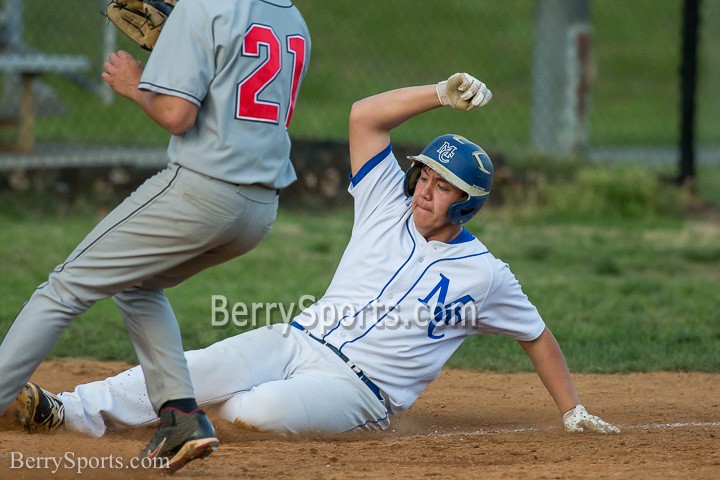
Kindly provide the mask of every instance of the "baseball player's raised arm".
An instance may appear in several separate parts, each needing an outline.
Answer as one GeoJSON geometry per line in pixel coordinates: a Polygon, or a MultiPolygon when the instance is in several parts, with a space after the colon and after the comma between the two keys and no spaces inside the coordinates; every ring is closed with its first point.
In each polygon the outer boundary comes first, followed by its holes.
{"type": "Polygon", "coordinates": [[[378,94],[361,100],[354,103],[351,110],[349,124],[349,144],[352,175],[356,174],[363,164],[390,144],[390,131],[416,115],[441,106],[436,91],[435,85],[426,85],[396,89],[378,94]]]}
{"type": "Polygon", "coordinates": [[[483,83],[467,73],[457,73],[437,84],[401,88],[374,95],[354,103],[350,114],[349,133],[351,168],[353,175],[372,157],[383,150],[390,142],[390,131],[415,116],[438,107],[445,105],[456,109],[469,110],[477,106],[483,106],[492,98],[492,94],[483,83]]]}

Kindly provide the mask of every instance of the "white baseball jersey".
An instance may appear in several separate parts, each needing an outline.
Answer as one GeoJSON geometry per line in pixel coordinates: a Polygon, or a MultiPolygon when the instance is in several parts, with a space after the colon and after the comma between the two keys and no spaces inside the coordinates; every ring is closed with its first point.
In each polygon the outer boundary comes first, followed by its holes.
{"type": "Polygon", "coordinates": [[[349,189],[355,200],[355,219],[351,238],[326,294],[294,319],[314,335],[333,345],[353,361],[382,391],[388,409],[394,414],[407,409],[427,385],[436,378],[442,367],[465,338],[474,334],[502,334],[518,340],[534,340],[543,332],[545,325],[537,310],[527,298],[507,264],[495,258],[481,242],[465,229],[452,242],[428,241],[416,230],[411,213],[411,200],[403,194],[404,174],[389,147],[366,163],[352,179],[349,189]]]}
{"type": "Polygon", "coordinates": [[[271,188],[283,188],[297,179],[290,158],[290,140],[287,133],[301,81],[308,67],[311,46],[309,32],[302,16],[290,0],[184,0],[179,2],[166,22],[142,75],[139,88],[182,98],[200,106],[197,123],[183,135],[171,137],[168,149],[170,160],[197,172],[235,184],[258,184],[271,188]],[[209,25],[209,31],[198,31],[197,25],[209,25]]]}
{"type": "MultiPolygon", "coordinates": [[[[466,230],[450,243],[425,240],[415,229],[408,200],[402,190],[404,175],[389,147],[369,161],[352,179],[350,191],[355,198],[355,221],[352,236],[329,288],[323,298],[294,318],[294,322],[338,349],[380,389],[381,403],[372,388],[332,350],[290,326],[259,328],[218,342],[207,348],[187,353],[188,366],[200,405],[218,404],[220,415],[228,421],[266,431],[290,433],[311,432],[337,433],[357,428],[384,429],[389,425],[388,413],[398,413],[408,408],[467,336],[475,334],[503,334],[519,340],[535,340],[546,327],[534,306],[530,303],[507,265],[492,256],[484,245],[466,230]]],[[[158,419],[146,393],[149,386],[138,367],[102,381],[78,386],[74,392],[62,393],[68,429],[101,436],[108,428],[123,428],[145,424],[158,419]]]]}

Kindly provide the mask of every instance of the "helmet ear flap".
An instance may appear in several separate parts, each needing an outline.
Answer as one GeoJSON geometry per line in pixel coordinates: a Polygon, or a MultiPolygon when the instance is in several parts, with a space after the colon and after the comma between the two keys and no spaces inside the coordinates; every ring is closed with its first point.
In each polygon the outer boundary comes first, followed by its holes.
{"type": "Polygon", "coordinates": [[[451,223],[458,225],[466,222],[473,218],[482,207],[487,197],[470,197],[465,200],[455,203],[451,205],[448,212],[451,223]]]}
{"type": "Polygon", "coordinates": [[[416,185],[420,176],[421,170],[423,165],[419,162],[413,162],[406,172],[403,187],[404,192],[407,197],[411,197],[414,193],[416,185]]]}

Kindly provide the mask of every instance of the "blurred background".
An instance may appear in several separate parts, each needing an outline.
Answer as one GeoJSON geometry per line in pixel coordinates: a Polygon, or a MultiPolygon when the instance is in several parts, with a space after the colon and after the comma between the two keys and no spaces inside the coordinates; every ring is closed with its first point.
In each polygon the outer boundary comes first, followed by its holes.
{"type": "MultiPolygon", "coordinates": [[[[313,41],[310,69],[302,87],[290,134],[298,141],[345,141],[349,106],[357,99],[386,89],[425,82],[434,83],[457,71],[470,71],[493,90],[493,102],[479,114],[463,115],[441,110],[419,118],[395,132],[395,143],[420,147],[445,130],[463,134],[489,149],[509,157],[535,152],[558,156],[581,155],[591,158],[677,163],[680,134],[683,0],[586,1],[510,0],[502,2],[467,0],[320,1],[301,0],[297,3],[309,24],[313,41]]],[[[87,0],[1,0],[0,5],[0,54],[2,139],[6,146],[0,154],[0,167],[4,171],[25,167],[129,165],[154,168],[163,164],[167,135],[127,100],[117,97],[101,82],[102,62],[109,52],[121,47],[146,60],[148,54],[124,37],[102,16],[107,0],[87,0]],[[23,99],[22,74],[32,78],[34,122],[31,143],[20,144],[17,120],[23,99]],[[2,57],[24,55],[14,66],[2,57]]],[[[720,2],[706,1],[699,5],[695,129],[698,162],[717,162],[720,157],[720,29],[720,2]]]]}
{"type": "MultiPolygon", "coordinates": [[[[466,113],[440,108],[407,122],[392,133],[398,159],[417,151],[441,133],[458,133],[484,146],[497,166],[493,191],[484,209],[466,227],[509,265],[562,344],[573,370],[602,372],[668,369],[715,371],[720,363],[719,295],[720,257],[720,2],[691,0],[366,0],[297,0],[312,34],[312,56],[290,128],[299,180],[282,193],[279,218],[267,239],[246,256],[197,275],[168,292],[180,322],[186,349],[203,346],[249,327],[209,328],[210,294],[224,294],[232,302],[278,302],[289,306],[303,295],[322,296],[353,227],[347,184],[347,118],[353,101],[388,89],[443,80],[456,71],[468,71],[484,81],[494,93],[488,106],[466,113]]],[[[148,54],[116,31],[103,15],[108,0],[0,0],[0,246],[0,332],[7,328],[30,293],[102,217],[142,181],[165,165],[168,136],[129,101],[115,95],[101,82],[102,64],[108,53],[123,48],[146,61],[148,54]]],[[[100,302],[67,329],[52,355],[134,360],[134,351],[112,301],[100,302]]],[[[520,349],[506,338],[470,338],[454,356],[451,365],[508,371],[533,369],[520,349]]],[[[267,311],[269,320],[281,321],[276,311],[267,311]]]]}

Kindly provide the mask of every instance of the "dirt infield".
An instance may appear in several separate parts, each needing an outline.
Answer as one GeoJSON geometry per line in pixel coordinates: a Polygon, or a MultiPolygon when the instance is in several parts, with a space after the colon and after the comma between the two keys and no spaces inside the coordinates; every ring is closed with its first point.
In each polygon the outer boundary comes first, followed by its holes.
{"type": "MultiPolygon", "coordinates": [[[[613,375],[575,375],[578,390],[587,408],[624,429],[620,435],[566,434],[561,430],[559,416],[549,396],[534,374],[501,374],[446,370],[409,411],[395,418],[390,430],[379,433],[355,433],[332,437],[283,437],[244,431],[220,420],[215,421],[222,446],[209,460],[193,462],[175,474],[176,478],[223,478],[376,479],[459,478],[506,479],[520,478],[575,479],[587,478],[720,479],[720,374],[664,373],[613,375]]],[[[0,419],[0,478],[144,478],[160,476],[156,470],[131,469],[130,460],[153,434],[147,429],[111,434],[95,440],[67,432],[50,435],[28,435],[21,430],[9,412],[0,419]]],[[[102,378],[126,368],[125,364],[74,360],[45,361],[32,378],[52,390],[70,389],[77,383],[102,378]]]]}

